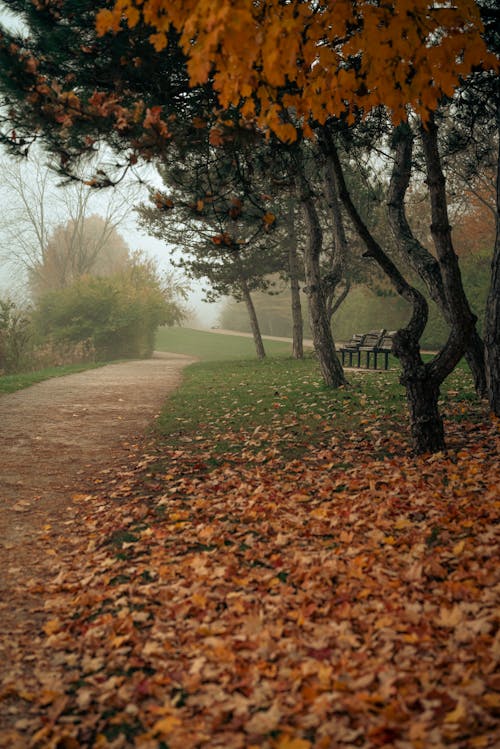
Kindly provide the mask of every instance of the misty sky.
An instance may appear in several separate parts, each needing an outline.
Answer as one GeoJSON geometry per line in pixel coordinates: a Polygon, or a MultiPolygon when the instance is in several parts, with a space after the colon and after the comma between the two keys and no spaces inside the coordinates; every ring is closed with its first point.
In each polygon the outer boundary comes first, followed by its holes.
{"type": "MultiPolygon", "coordinates": [[[[166,247],[161,241],[149,236],[137,226],[132,202],[130,208],[130,218],[118,226],[118,231],[124,238],[131,250],[139,249],[156,258],[161,268],[166,270],[170,269],[169,253],[166,247]]],[[[221,307],[221,304],[208,304],[202,302],[202,284],[194,281],[190,283],[192,291],[187,304],[195,309],[201,323],[207,326],[215,324],[221,307]]],[[[22,296],[22,274],[17,274],[0,262],[0,295],[5,296],[12,295],[16,297],[22,296]]],[[[92,203],[90,213],[99,213],[104,216],[106,210],[106,204],[112,197],[112,190],[98,191],[92,203]]],[[[3,205],[12,205],[17,199],[15,194],[11,193],[0,178],[0,193],[3,205]]],[[[4,253],[8,239],[0,217],[0,245],[4,253]]],[[[0,148],[0,168],[3,168],[3,162],[7,161],[7,166],[16,160],[0,148]]],[[[30,169],[24,170],[28,180],[30,179],[30,169]]],[[[57,177],[54,177],[54,185],[57,185],[57,177]]],[[[36,179],[34,169],[32,180],[36,179]]],[[[47,160],[42,156],[40,162],[47,160]]],[[[143,198],[138,199],[146,199],[146,192],[143,198]]],[[[56,188],[56,194],[60,188],[56,188]]]]}

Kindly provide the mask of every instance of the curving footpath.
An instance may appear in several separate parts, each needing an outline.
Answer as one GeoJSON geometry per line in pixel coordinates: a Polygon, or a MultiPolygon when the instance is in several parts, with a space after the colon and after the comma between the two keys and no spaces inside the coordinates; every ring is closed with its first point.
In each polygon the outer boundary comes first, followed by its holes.
{"type": "Polygon", "coordinates": [[[63,560],[65,546],[71,543],[71,532],[78,510],[78,495],[95,488],[100,473],[123,463],[159,411],[168,394],[180,384],[182,369],[194,359],[174,354],[158,353],[151,359],[114,364],[81,373],[48,380],[16,393],[0,396],[0,671],[7,665],[10,642],[17,630],[27,631],[35,626],[43,609],[43,584],[60,571],[58,560],[63,560]],[[26,595],[26,582],[38,584],[39,596],[26,595]]]}

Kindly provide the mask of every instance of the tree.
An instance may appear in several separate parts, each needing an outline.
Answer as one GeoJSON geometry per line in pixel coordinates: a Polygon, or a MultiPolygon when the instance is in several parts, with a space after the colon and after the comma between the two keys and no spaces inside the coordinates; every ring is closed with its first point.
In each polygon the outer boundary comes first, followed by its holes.
{"type": "Polygon", "coordinates": [[[125,268],[130,259],[130,251],[125,241],[109,221],[97,214],[81,216],[77,219],[70,219],[66,224],[56,226],[47,241],[42,258],[29,269],[29,281],[32,297],[36,300],[46,292],[67,287],[83,276],[88,275],[103,277],[115,275],[125,268]]]}
{"type": "Polygon", "coordinates": [[[497,102],[497,127],[499,135],[496,201],[496,232],[494,250],[491,266],[492,270],[492,278],[487,303],[487,310],[485,327],[486,361],[487,381],[489,401],[492,412],[500,418],[500,91],[497,102]]]}
{"type": "Polygon", "coordinates": [[[140,155],[146,159],[159,158],[167,150],[177,126],[184,128],[204,107],[210,111],[214,98],[208,87],[190,88],[183,54],[176,42],[176,34],[172,31],[169,49],[159,56],[149,42],[146,28],[114,37],[99,38],[95,26],[97,8],[92,0],[32,3],[21,0],[0,3],[22,21],[23,33],[4,25],[0,34],[0,90],[3,96],[0,117],[0,139],[13,154],[26,155],[36,141],[43,140],[44,146],[58,158],[58,171],[72,179],[84,179],[94,187],[104,187],[119,181],[134,169],[140,155]],[[108,162],[89,172],[83,169],[82,159],[93,159],[104,141],[108,149],[108,162]]]}
{"type": "MultiPolygon", "coordinates": [[[[453,310],[448,297],[450,292],[439,261],[431,253],[413,234],[406,215],[404,200],[410,182],[412,165],[413,133],[406,123],[395,131],[393,139],[394,147],[394,160],[387,200],[389,222],[400,252],[406,261],[422,278],[432,299],[436,302],[448,324],[453,327],[453,310]]],[[[484,345],[474,325],[472,332],[465,348],[465,354],[474,377],[476,390],[481,397],[485,394],[486,386],[484,359],[484,345]]],[[[437,140],[434,138],[431,157],[428,131],[423,131],[422,137],[427,157],[427,174],[430,181],[432,170],[436,168],[434,161],[438,161],[437,140]]],[[[446,209],[446,198],[443,189],[439,197],[440,206],[439,211],[444,222],[446,209]]],[[[467,299],[462,292],[462,303],[468,311],[467,316],[472,315],[467,299]]],[[[460,275],[457,271],[453,283],[462,287],[460,275]]],[[[440,180],[444,177],[436,173],[434,179],[440,180]]],[[[434,217],[437,210],[434,200],[433,209],[434,217]]]]}
{"type": "Polygon", "coordinates": [[[11,299],[0,299],[0,373],[14,373],[20,371],[27,362],[33,346],[31,321],[29,313],[17,305],[11,299]]]}
{"type": "Polygon", "coordinates": [[[144,228],[176,250],[181,250],[180,257],[175,263],[184,269],[189,277],[208,280],[210,288],[205,291],[207,300],[212,301],[223,294],[245,302],[258,358],[264,358],[265,352],[252,296],[252,291],[268,289],[270,285],[269,274],[282,268],[282,258],[268,248],[272,243],[270,231],[276,217],[266,206],[267,198],[254,188],[249,175],[244,151],[238,152],[231,147],[216,149],[206,139],[195,146],[185,141],[182,147],[175,145],[158,171],[166,187],[161,191],[153,189],[150,194],[150,203],[139,208],[140,222],[144,228]]]}
{"type": "MultiPolygon", "coordinates": [[[[205,81],[215,65],[214,85],[224,107],[247,99],[241,113],[254,115],[256,99],[260,109],[258,123],[271,129],[283,139],[295,140],[296,131],[287,114],[292,106],[307,131],[311,116],[321,124],[347,112],[351,118],[360,107],[366,110],[380,104],[389,106],[396,121],[403,118],[403,110],[409,103],[424,122],[422,133],[433,219],[433,236],[444,284],[444,292],[452,324],[451,335],[434,368],[419,380],[418,373],[423,373],[417,345],[427,318],[425,299],[407,283],[359,218],[347,190],[341,190],[344,203],[367,245],[367,253],[379,263],[402,295],[408,297],[415,307],[411,322],[395,343],[403,362],[414,437],[418,451],[443,449],[444,434],[437,406],[440,383],[458,360],[474,329],[474,320],[464,296],[451,239],[435,126],[429,112],[458,85],[460,74],[468,73],[472,64],[482,63],[489,55],[478,33],[481,27],[478,8],[474,3],[463,2],[453,8],[430,8],[426,2],[412,3],[410,23],[409,7],[403,2],[381,7],[366,2],[359,8],[351,3],[335,3],[335,18],[322,11],[313,12],[309,4],[266,3],[266,10],[273,6],[272,14],[249,2],[236,13],[221,13],[227,6],[224,0],[210,6],[212,22],[207,30],[206,17],[199,14],[204,5],[201,1],[183,10],[178,3],[145,3],[139,10],[128,1],[116,3],[113,12],[106,11],[99,16],[103,31],[107,26],[117,31],[124,11],[128,24],[134,26],[145,12],[147,20],[158,27],[160,9],[162,27],[152,40],[159,49],[166,43],[161,30],[171,22],[176,26],[189,61],[189,68],[193,82],[205,81]],[[262,42],[257,48],[239,36],[238,28],[258,28],[262,42]],[[332,81],[337,82],[348,103],[331,96],[332,81]],[[419,59],[418,49],[408,49],[418,38],[428,60],[419,59]],[[442,72],[429,83],[430,69],[439,61],[442,72]],[[281,69],[276,62],[281,52],[286,60],[281,69]],[[377,48],[378,60],[374,61],[369,50],[377,48]],[[325,78],[321,52],[327,55],[325,78]],[[352,53],[359,53],[357,65],[352,65],[352,53]],[[316,23],[304,24],[306,15],[313,18],[316,23]],[[289,37],[291,27],[297,32],[295,41],[289,37]],[[289,83],[296,83],[296,92],[290,93],[289,83]],[[322,86],[327,80],[329,87],[324,97],[322,86]],[[457,63],[457,49],[463,54],[457,63]],[[279,49],[284,38],[286,47],[279,49]]],[[[322,241],[310,211],[310,236],[315,248],[322,241]]],[[[335,149],[329,148],[329,154],[334,161],[337,178],[342,181],[341,167],[335,149]]],[[[301,196],[305,206],[305,190],[302,182],[301,196]]]]}
{"type": "Polygon", "coordinates": [[[104,275],[116,272],[129,260],[129,248],[116,230],[129,213],[129,202],[138,193],[136,188],[116,190],[98,205],[103,213],[97,214],[95,195],[89,187],[79,182],[64,187],[56,185],[50,169],[42,165],[40,159],[18,162],[4,158],[2,165],[3,182],[2,189],[6,206],[0,223],[6,241],[0,259],[14,274],[22,272],[34,300],[50,289],[63,288],[84,274],[104,275]]]}
{"type": "Polygon", "coordinates": [[[211,77],[223,108],[242,103],[242,116],[255,117],[261,127],[270,128],[283,140],[295,140],[296,131],[287,114],[292,108],[307,130],[311,119],[323,125],[328,118],[369,110],[381,105],[391,109],[396,120],[405,119],[408,104],[424,121],[445,95],[451,95],[462,77],[486,60],[496,65],[480,35],[482,28],[479,10],[474,0],[464,0],[445,7],[423,0],[396,0],[391,3],[356,2],[339,0],[333,4],[315,4],[305,1],[284,3],[279,0],[267,0],[262,3],[244,0],[235,9],[230,0],[140,0],[116,0],[112,9],[101,9],[97,22],[100,33],[121,31],[125,24],[134,29],[144,23],[151,28],[150,41],[159,52],[167,47],[167,34],[172,25],[179,34],[179,42],[188,60],[188,71],[192,85],[204,83],[211,77]]]}
{"type": "Polygon", "coordinates": [[[295,183],[297,198],[303,213],[303,217],[307,230],[307,237],[303,253],[305,277],[314,347],[317,354],[324,381],[328,386],[337,387],[346,383],[342,367],[336,353],[326,301],[325,289],[321,274],[320,258],[323,247],[323,233],[311,186],[305,170],[302,151],[297,149],[295,153],[294,165],[295,169],[295,183]]]}

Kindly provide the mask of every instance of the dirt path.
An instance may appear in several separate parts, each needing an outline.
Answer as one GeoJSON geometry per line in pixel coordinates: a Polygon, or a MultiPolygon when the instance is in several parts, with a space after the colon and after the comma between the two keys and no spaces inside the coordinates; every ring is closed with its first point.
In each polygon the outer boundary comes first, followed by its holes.
{"type": "Polygon", "coordinates": [[[38,589],[43,593],[43,583],[58,573],[58,560],[63,558],[78,508],[72,498],[95,486],[94,480],[102,471],[124,461],[160,409],[166,397],[180,382],[182,369],[193,360],[183,356],[160,353],[150,360],[121,363],[77,374],[45,381],[32,387],[0,398],[0,685],[3,670],[8,667],[8,656],[14,633],[21,629],[26,632],[35,625],[43,606],[43,595],[29,597],[26,593],[26,581],[39,582],[38,589]]]}

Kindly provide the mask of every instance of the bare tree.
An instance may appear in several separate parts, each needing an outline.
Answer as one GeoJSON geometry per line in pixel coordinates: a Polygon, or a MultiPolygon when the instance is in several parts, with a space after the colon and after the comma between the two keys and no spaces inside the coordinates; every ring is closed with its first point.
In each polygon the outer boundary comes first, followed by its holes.
{"type": "Polygon", "coordinates": [[[130,214],[130,206],[137,197],[137,188],[122,187],[111,192],[97,192],[82,182],[61,186],[57,184],[53,172],[38,159],[33,158],[22,162],[4,157],[0,163],[2,174],[2,214],[0,218],[0,262],[15,279],[21,276],[35,297],[49,288],[61,288],[89,272],[105,274],[106,256],[111,256],[113,244],[119,256],[123,256],[126,246],[116,230],[130,214]]]}

